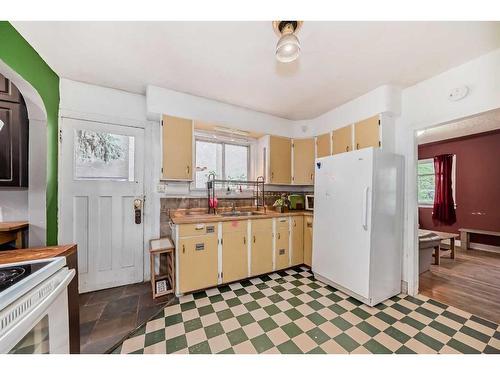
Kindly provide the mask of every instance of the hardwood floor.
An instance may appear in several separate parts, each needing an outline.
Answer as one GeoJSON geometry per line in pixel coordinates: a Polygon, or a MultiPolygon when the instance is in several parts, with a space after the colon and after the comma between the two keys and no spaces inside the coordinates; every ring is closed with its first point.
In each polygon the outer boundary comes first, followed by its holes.
{"type": "Polygon", "coordinates": [[[496,323],[500,323],[500,254],[475,250],[463,250],[457,247],[455,260],[451,259],[445,252],[442,257],[440,266],[432,265],[430,270],[420,275],[419,281],[421,294],[487,319],[496,323]]]}

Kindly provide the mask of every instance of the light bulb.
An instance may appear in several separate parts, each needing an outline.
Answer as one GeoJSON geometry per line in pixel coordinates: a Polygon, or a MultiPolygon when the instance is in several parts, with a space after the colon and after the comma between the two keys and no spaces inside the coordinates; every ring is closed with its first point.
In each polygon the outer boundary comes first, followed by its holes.
{"type": "Polygon", "coordinates": [[[292,33],[288,33],[283,35],[282,35],[277,44],[276,49],[276,57],[278,61],[285,63],[293,61],[298,58],[300,51],[300,43],[297,37],[292,33]]]}

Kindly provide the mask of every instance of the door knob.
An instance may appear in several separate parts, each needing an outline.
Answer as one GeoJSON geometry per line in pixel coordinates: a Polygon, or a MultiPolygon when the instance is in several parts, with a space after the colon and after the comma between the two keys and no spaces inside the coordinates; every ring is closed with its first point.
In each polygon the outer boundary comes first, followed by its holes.
{"type": "Polygon", "coordinates": [[[142,220],[142,200],[140,199],[135,199],[133,203],[134,208],[135,224],[141,224],[142,220]]]}

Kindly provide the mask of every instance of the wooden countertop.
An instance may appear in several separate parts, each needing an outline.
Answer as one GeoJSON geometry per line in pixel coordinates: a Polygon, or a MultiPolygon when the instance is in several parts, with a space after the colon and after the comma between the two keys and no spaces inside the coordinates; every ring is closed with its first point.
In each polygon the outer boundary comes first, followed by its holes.
{"type": "Polygon", "coordinates": [[[313,216],[313,212],[304,210],[281,213],[275,211],[269,210],[259,215],[247,216],[225,216],[218,214],[209,214],[201,212],[198,210],[183,210],[180,212],[174,211],[170,217],[171,221],[175,224],[191,224],[213,222],[218,222],[242,220],[246,220],[250,219],[253,220],[274,218],[278,217],[301,216],[313,216]]]}
{"type": "Polygon", "coordinates": [[[26,228],[30,225],[28,221],[10,221],[8,222],[0,222],[0,232],[7,232],[26,228]]]}
{"type": "Polygon", "coordinates": [[[4,251],[0,251],[0,264],[12,263],[25,261],[42,259],[55,257],[60,256],[65,256],[77,249],[75,243],[66,245],[47,247],[30,248],[26,249],[20,249],[4,251]]]}

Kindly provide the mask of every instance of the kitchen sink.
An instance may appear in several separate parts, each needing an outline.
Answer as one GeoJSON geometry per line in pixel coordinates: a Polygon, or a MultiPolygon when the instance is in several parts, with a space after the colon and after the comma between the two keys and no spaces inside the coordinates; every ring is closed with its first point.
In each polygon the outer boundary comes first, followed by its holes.
{"type": "Polygon", "coordinates": [[[235,211],[231,212],[227,212],[221,213],[221,216],[230,217],[244,217],[253,216],[264,215],[264,213],[262,212],[257,212],[253,211],[247,212],[238,211],[235,211]]]}

